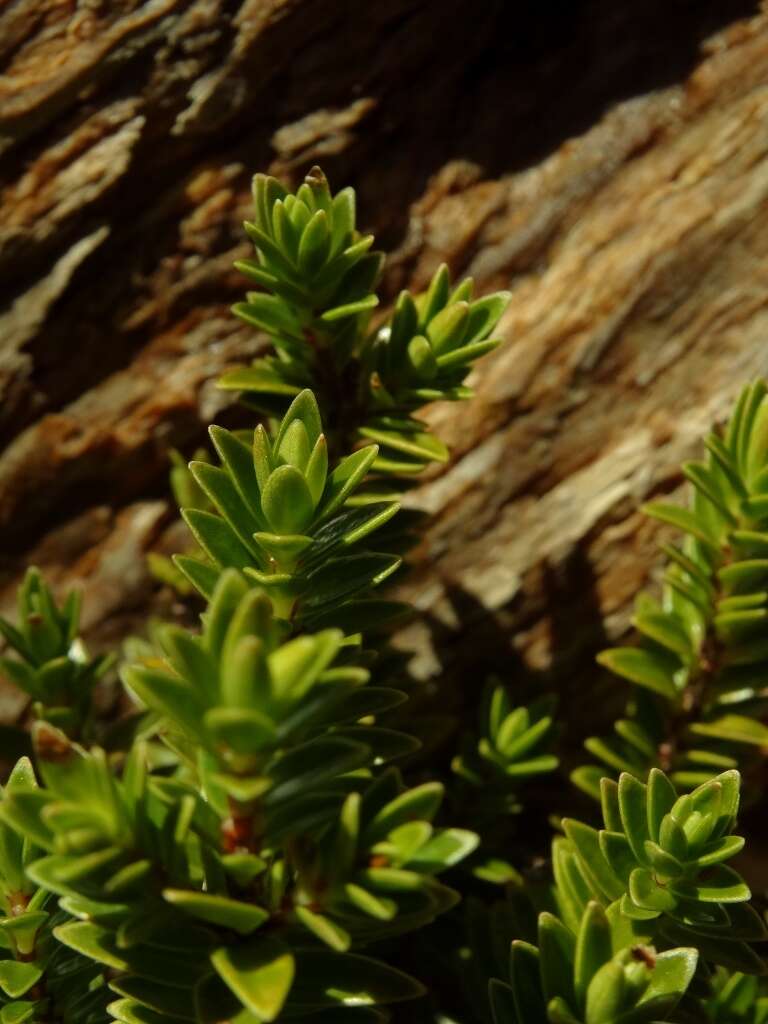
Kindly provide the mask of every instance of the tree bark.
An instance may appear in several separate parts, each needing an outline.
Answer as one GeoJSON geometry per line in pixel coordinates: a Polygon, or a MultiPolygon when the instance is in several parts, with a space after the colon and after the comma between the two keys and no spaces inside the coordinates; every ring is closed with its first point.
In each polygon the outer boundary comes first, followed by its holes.
{"type": "MultiPolygon", "coordinates": [[[[146,572],[146,552],[176,550],[182,539],[166,487],[169,447],[193,448],[214,416],[238,422],[213,384],[224,369],[248,360],[262,341],[227,312],[244,287],[231,262],[249,251],[240,227],[249,210],[249,175],[263,169],[293,181],[319,161],[335,186],[356,185],[362,222],[390,248],[384,295],[423,286],[439,261],[475,277],[481,291],[509,286],[514,298],[502,325],[506,343],[474,372],[475,400],[427,412],[455,454],[413,494],[432,519],[402,592],[416,603],[420,617],[399,636],[417,676],[429,680],[441,672],[519,671],[578,693],[598,646],[627,630],[630,601],[657,567],[657,530],[637,512],[642,499],[679,488],[679,462],[698,450],[700,434],[725,413],[741,385],[768,368],[768,10],[751,2],[527,3],[409,0],[354,5],[335,0],[171,0],[71,3],[54,0],[14,0],[0,16],[0,394],[0,608],[7,610],[24,565],[35,562],[60,586],[84,585],[86,633],[96,647],[116,642],[168,599],[146,572]]],[[[20,712],[12,692],[4,697],[6,717],[20,712]]]]}

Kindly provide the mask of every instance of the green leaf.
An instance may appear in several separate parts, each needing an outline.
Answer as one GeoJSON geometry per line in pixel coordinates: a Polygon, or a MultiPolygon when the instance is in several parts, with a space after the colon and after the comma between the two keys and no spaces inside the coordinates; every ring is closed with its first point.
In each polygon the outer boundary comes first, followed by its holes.
{"type": "Polygon", "coordinates": [[[440,370],[449,370],[468,365],[481,357],[497,348],[500,344],[500,340],[493,339],[469,345],[465,345],[437,357],[437,364],[440,370]]]}
{"type": "Polygon", "coordinates": [[[611,929],[603,909],[598,903],[593,901],[588,904],[583,916],[576,943],[573,974],[574,978],[574,994],[577,1007],[585,1007],[589,983],[602,965],[611,959],[612,953],[611,929]]]}
{"type": "Polygon", "coordinates": [[[16,999],[24,995],[44,975],[41,967],[34,963],[29,963],[13,960],[2,960],[0,964],[0,986],[7,996],[12,999],[16,999]]]}
{"type": "Polygon", "coordinates": [[[642,511],[646,514],[661,521],[672,525],[696,538],[710,550],[716,553],[719,551],[719,540],[708,528],[703,525],[700,517],[690,510],[679,506],[660,502],[656,502],[642,506],[642,511]]]}
{"type": "Polygon", "coordinates": [[[741,593],[763,589],[768,579],[768,559],[749,559],[743,561],[731,563],[718,570],[718,577],[729,593],[741,593]]]}
{"type": "Polygon", "coordinates": [[[657,878],[661,881],[665,879],[674,879],[682,875],[683,869],[679,860],[672,854],[651,840],[647,840],[644,845],[646,853],[657,878]]]}
{"type": "Polygon", "coordinates": [[[243,935],[248,935],[263,925],[269,918],[268,912],[257,905],[207,893],[174,889],[165,889],[162,894],[165,900],[195,918],[233,930],[243,935]]]}
{"type": "Polygon", "coordinates": [[[309,489],[302,473],[293,466],[283,465],[272,472],[262,492],[262,508],[271,529],[277,533],[300,534],[311,524],[315,509],[309,489]]]}
{"type": "Polygon", "coordinates": [[[513,293],[506,291],[500,291],[477,300],[470,305],[469,315],[464,342],[467,346],[483,342],[495,327],[509,304],[513,293]]]}
{"type": "Polygon", "coordinates": [[[259,499],[259,490],[254,468],[252,451],[250,447],[229,431],[214,425],[209,428],[209,433],[222,463],[226,468],[243,502],[253,517],[259,518],[261,514],[259,499]]]}
{"type": "Polygon", "coordinates": [[[333,199],[331,208],[332,234],[332,252],[336,253],[344,248],[348,244],[354,233],[356,217],[356,200],[354,188],[348,187],[339,192],[333,199]]]}
{"type": "Polygon", "coordinates": [[[646,787],[629,774],[624,772],[619,778],[618,797],[623,829],[634,854],[639,864],[644,865],[649,864],[645,848],[645,842],[650,838],[646,799],[646,787]]]}
{"type": "Polygon", "coordinates": [[[158,630],[158,639],[173,668],[184,678],[191,682],[199,693],[205,695],[210,700],[215,699],[217,667],[215,661],[200,638],[192,635],[180,627],[172,625],[167,625],[158,630]]]}
{"type": "Polygon", "coordinates": [[[549,1001],[547,1007],[547,1020],[552,1024],[581,1024],[573,1014],[570,1009],[567,1002],[561,997],[556,997],[549,1001]]]}
{"type": "Polygon", "coordinates": [[[427,335],[431,343],[434,354],[438,356],[443,352],[449,351],[457,347],[463,338],[469,315],[469,305],[465,302],[458,302],[446,307],[433,318],[427,325],[427,335]]]}
{"type": "Polygon", "coordinates": [[[359,1007],[381,1005],[416,998],[424,994],[424,988],[419,982],[405,974],[374,959],[357,955],[306,949],[298,952],[296,978],[291,995],[291,1009],[307,1011],[335,1006],[359,1007]]]}
{"type": "Polygon", "coordinates": [[[333,734],[361,742],[369,746],[374,760],[374,764],[379,764],[412,754],[419,750],[421,745],[417,739],[405,733],[372,725],[359,725],[335,728],[333,734]]]}
{"type": "Polygon", "coordinates": [[[423,460],[446,462],[450,454],[447,446],[436,437],[426,431],[410,432],[400,432],[372,427],[361,427],[359,433],[363,436],[376,442],[381,446],[393,449],[423,460]]]}
{"type": "Polygon", "coordinates": [[[573,975],[572,968],[575,952],[575,940],[573,934],[552,914],[545,912],[539,916],[538,929],[538,941],[541,958],[540,967],[544,996],[547,1002],[559,996],[572,1004],[573,1001],[573,975]]]}
{"type": "Polygon", "coordinates": [[[311,932],[318,938],[332,949],[343,953],[350,948],[351,938],[348,932],[326,915],[315,913],[305,906],[297,906],[294,912],[298,920],[311,932]]]}
{"type": "Polygon", "coordinates": [[[208,599],[212,596],[217,582],[220,576],[220,570],[199,559],[182,555],[173,555],[173,563],[202,595],[208,599]]]}
{"type": "MultiPolygon", "coordinates": [[[[136,1009],[136,1020],[142,1022],[146,1021],[153,1024],[157,1021],[164,1022],[172,1020],[196,1021],[193,993],[190,989],[186,991],[176,986],[164,984],[134,975],[124,975],[116,979],[110,980],[110,988],[120,995],[127,997],[136,1009]],[[152,1014],[145,1018],[144,1013],[152,1014]]],[[[131,1023],[134,1017],[125,1017],[131,1023]]]]}
{"type": "Polygon", "coordinates": [[[714,471],[704,463],[692,461],[683,463],[682,468],[683,472],[686,477],[700,493],[702,497],[709,501],[715,507],[722,518],[731,526],[737,526],[737,520],[729,508],[729,496],[724,492],[723,488],[714,471]]]}
{"type": "Polygon", "coordinates": [[[627,984],[623,968],[617,962],[611,961],[602,966],[590,982],[587,992],[585,1011],[586,1024],[608,1024],[619,1019],[619,1015],[625,1007],[627,984]]]}
{"type": "Polygon", "coordinates": [[[459,863],[477,848],[480,838],[474,833],[466,830],[452,828],[440,831],[422,846],[407,862],[407,867],[412,870],[432,874],[437,874],[459,863]]]}
{"type": "Polygon", "coordinates": [[[315,507],[319,504],[326,484],[328,469],[328,454],[326,438],[321,434],[318,438],[312,451],[305,472],[305,479],[315,507]]]}
{"type": "Polygon", "coordinates": [[[664,817],[669,814],[677,799],[677,794],[674,787],[665,774],[657,768],[652,768],[649,774],[647,788],[647,814],[649,835],[655,842],[659,842],[661,828],[664,817]]]}
{"type": "Polygon", "coordinates": [[[237,303],[232,307],[232,312],[245,322],[272,335],[282,335],[300,341],[304,341],[301,325],[288,303],[280,297],[264,293],[254,292],[249,294],[248,301],[237,303]]]}
{"type": "Polygon", "coordinates": [[[642,633],[684,659],[690,658],[693,652],[693,648],[689,635],[676,617],[671,614],[663,612],[647,612],[638,614],[633,618],[633,623],[642,633]]]}
{"type": "Polygon", "coordinates": [[[418,380],[423,381],[433,380],[438,371],[438,365],[430,342],[423,335],[416,335],[409,342],[407,348],[407,355],[409,364],[418,380]]]}
{"type": "Polygon", "coordinates": [[[423,299],[420,321],[425,327],[445,306],[448,300],[450,292],[450,277],[447,265],[444,263],[439,266],[432,279],[428,290],[423,299]]]}
{"type": "Polygon", "coordinates": [[[229,988],[260,1021],[269,1022],[275,1020],[282,1009],[293,982],[295,971],[295,961],[293,955],[284,943],[276,939],[267,938],[245,945],[219,948],[211,956],[211,961],[216,971],[229,988]]]}
{"type": "Polygon", "coordinates": [[[324,312],[320,318],[323,323],[334,323],[342,319],[372,310],[378,305],[379,301],[378,297],[374,294],[370,294],[356,301],[337,306],[324,312]]]}
{"type": "MultiPolygon", "coordinates": [[[[29,957],[34,951],[40,929],[47,924],[50,916],[47,912],[36,909],[29,909],[17,916],[0,919],[0,931],[6,940],[11,939],[18,955],[29,957]]],[[[43,890],[38,890],[38,894],[31,899],[27,907],[39,906],[42,901],[40,897],[46,898],[43,890]]]]}
{"type": "Polygon", "coordinates": [[[599,798],[606,828],[612,831],[623,831],[619,798],[618,783],[610,778],[605,777],[600,780],[599,787],[599,798]]]}
{"type": "Polygon", "coordinates": [[[227,522],[219,516],[205,511],[186,509],[182,511],[182,516],[200,545],[209,557],[216,563],[226,568],[243,568],[254,563],[254,556],[240,540],[227,522]]]}
{"type": "Polygon", "coordinates": [[[170,720],[185,729],[191,736],[200,737],[205,706],[200,697],[185,679],[162,671],[137,664],[126,668],[123,674],[126,683],[146,705],[168,716],[170,720]]]}
{"type": "Polygon", "coordinates": [[[291,465],[304,475],[311,453],[308,434],[305,426],[300,420],[294,419],[283,434],[279,447],[275,446],[273,453],[273,458],[276,465],[283,464],[291,465]]]}
{"type": "Polygon", "coordinates": [[[28,1001],[21,1001],[8,1004],[0,1009],[0,1024],[33,1024],[34,1018],[36,1014],[36,1005],[28,1001]]]}
{"type": "Polygon", "coordinates": [[[322,433],[322,423],[317,401],[312,391],[305,388],[293,401],[286,412],[282,420],[273,445],[275,451],[279,450],[287,431],[295,420],[299,420],[304,426],[307,432],[310,448],[313,448],[322,433]]]}
{"type": "Polygon", "coordinates": [[[732,714],[728,714],[708,722],[694,722],[691,726],[691,732],[700,735],[722,740],[749,744],[764,748],[768,747],[768,728],[758,720],[744,716],[732,714]]]}
{"type": "Polygon", "coordinates": [[[597,657],[598,662],[615,673],[639,685],[658,693],[671,700],[678,695],[672,675],[680,668],[671,658],[664,658],[661,654],[638,648],[625,647],[623,648],[614,648],[601,652],[597,657]]]}
{"type": "Polygon", "coordinates": [[[442,784],[435,782],[428,782],[403,793],[385,805],[375,816],[366,829],[364,835],[364,843],[371,845],[385,838],[392,830],[409,821],[432,821],[442,801],[444,791],[442,784]]]}
{"type": "Polygon", "coordinates": [[[658,883],[652,871],[644,868],[638,868],[630,874],[629,887],[629,894],[633,902],[642,909],[654,912],[668,912],[674,910],[677,904],[677,898],[667,887],[658,883]]]}
{"type": "Polygon", "coordinates": [[[301,270],[309,276],[315,274],[323,265],[330,252],[331,246],[331,235],[327,212],[321,209],[316,211],[301,236],[298,249],[298,263],[301,270]]]}
{"type": "Polygon", "coordinates": [[[118,970],[124,971],[129,968],[128,962],[115,951],[113,933],[107,929],[89,922],[72,922],[67,924],[61,925],[54,929],[54,935],[62,944],[96,961],[118,970]]]}
{"type": "Polygon", "coordinates": [[[622,832],[604,830],[599,833],[599,841],[600,849],[615,875],[626,885],[630,875],[638,864],[626,837],[622,832]]]}
{"type": "Polygon", "coordinates": [[[523,778],[546,773],[555,770],[558,766],[559,762],[557,757],[553,755],[542,755],[536,757],[508,764],[504,767],[504,771],[507,776],[514,778],[523,778]]]}
{"type": "MultiPolygon", "coordinates": [[[[253,391],[292,397],[300,393],[301,387],[281,377],[275,369],[263,361],[259,361],[252,366],[233,369],[222,376],[217,382],[217,386],[224,390],[253,391]]],[[[211,428],[219,430],[222,428],[211,428]]]]}
{"type": "Polygon", "coordinates": [[[382,899],[363,887],[353,883],[347,883],[344,887],[344,891],[347,898],[354,906],[368,916],[377,920],[388,921],[393,920],[397,913],[397,904],[392,900],[382,899]]]}
{"type": "Polygon", "coordinates": [[[342,633],[337,629],[329,629],[311,636],[297,637],[285,643],[270,655],[269,662],[271,676],[275,683],[275,693],[278,698],[296,703],[304,696],[319,677],[331,664],[339,651],[342,641],[342,633]]]}
{"type": "Polygon", "coordinates": [[[656,955],[648,986],[643,994],[640,1004],[664,996],[673,999],[668,1006],[667,1012],[673,1008],[686,991],[694,975],[698,960],[698,951],[694,948],[679,948],[667,950],[656,955]]]}
{"type": "Polygon", "coordinates": [[[581,869],[595,891],[596,896],[604,896],[610,901],[620,898],[625,891],[625,887],[603,855],[597,831],[584,823],[571,819],[564,819],[562,823],[565,833],[578,852],[581,869]]]}
{"type": "Polygon", "coordinates": [[[636,721],[627,719],[619,719],[615,724],[615,732],[642,756],[643,760],[653,760],[656,755],[656,747],[652,739],[648,734],[636,721]]]}
{"type": "Polygon", "coordinates": [[[275,559],[277,564],[286,563],[293,564],[305,550],[313,544],[312,538],[303,535],[289,534],[277,534],[261,532],[256,532],[253,536],[258,545],[264,550],[269,557],[275,559]]]}
{"type": "Polygon", "coordinates": [[[731,858],[741,851],[745,844],[744,837],[732,835],[713,840],[705,845],[696,855],[696,863],[700,868],[710,866],[731,858]]]}
{"type": "Polygon", "coordinates": [[[33,787],[18,787],[13,791],[7,791],[4,798],[0,803],[0,820],[31,841],[46,850],[54,850],[55,835],[42,818],[42,811],[51,802],[51,794],[33,787]]]}
{"type": "Polygon", "coordinates": [[[330,736],[317,739],[293,748],[273,764],[272,769],[275,785],[266,798],[268,803],[273,804],[306,791],[309,786],[316,787],[329,780],[366,765],[370,758],[370,749],[360,744],[330,736]]]}
{"type": "Polygon", "coordinates": [[[695,899],[702,902],[729,903],[745,902],[751,898],[751,893],[749,888],[737,872],[723,864],[717,864],[707,868],[706,873],[694,882],[690,882],[683,880],[676,880],[671,883],[671,889],[680,896],[687,899],[695,899]]]}
{"type": "Polygon", "coordinates": [[[505,721],[499,731],[496,741],[499,750],[508,760],[519,760],[536,746],[552,727],[552,719],[549,715],[541,718],[520,734],[512,734],[512,726],[508,725],[512,718],[511,714],[505,721]]]}
{"type": "Polygon", "coordinates": [[[370,552],[346,556],[331,560],[308,575],[308,592],[301,602],[304,608],[324,607],[331,603],[346,599],[359,592],[378,585],[394,573],[401,563],[401,559],[395,556],[370,552]]]}
{"type": "Polygon", "coordinates": [[[305,289],[301,284],[289,279],[283,275],[278,276],[273,270],[268,270],[255,259],[234,260],[234,267],[258,285],[260,289],[274,294],[296,306],[303,307],[309,302],[305,289]]]}
{"type": "Polygon", "coordinates": [[[510,960],[510,972],[514,1002],[520,1024],[526,1024],[546,1020],[546,1007],[540,981],[540,959],[539,951],[529,943],[519,940],[514,940],[511,945],[510,960]]]}
{"type": "Polygon", "coordinates": [[[378,445],[368,445],[341,460],[329,477],[318,513],[327,518],[332,513],[342,506],[346,499],[363,480],[378,454],[378,445]]]}
{"type": "Polygon", "coordinates": [[[262,173],[258,173],[253,176],[252,183],[252,193],[256,216],[260,225],[266,225],[270,223],[272,210],[277,201],[286,199],[287,190],[276,178],[262,173]]]}

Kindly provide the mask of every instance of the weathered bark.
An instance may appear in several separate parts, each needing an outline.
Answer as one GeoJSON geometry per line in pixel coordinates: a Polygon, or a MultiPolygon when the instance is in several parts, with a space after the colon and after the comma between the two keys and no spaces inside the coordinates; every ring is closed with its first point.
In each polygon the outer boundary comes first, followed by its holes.
{"type": "Polygon", "coordinates": [[[294,179],[313,162],[321,162],[335,185],[355,184],[363,221],[394,249],[385,274],[388,296],[405,284],[420,287],[440,260],[475,276],[481,289],[511,287],[514,298],[502,326],[508,342],[477,369],[474,402],[428,413],[456,454],[414,497],[434,516],[405,591],[422,613],[400,640],[415,650],[414,671],[428,678],[443,664],[452,670],[520,667],[578,686],[602,637],[626,630],[630,599],[656,565],[656,531],[636,511],[642,498],[679,486],[678,465],[746,379],[768,371],[768,14],[753,3],[647,3],[471,4],[465,0],[398,0],[360,5],[331,0],[165,0],[75,5],[51,0],[15,0],[0,16],[0,160],[0,293],[7,305],[0,317],[0,536],[4,607],[26,563],[35,562],[60,584],[86,584],[85,623],[95,644],[114,642],[162,600],[146,571],[145,552],[179,545],[165,486],[168,446],[193,447],[213,415],[231,416],[213,382],[225,367],[247,360],[260,341],[226,312],[244,286],[230,264],[247,250],[239,225],[249,209],[249,174],[260,168],[294,179]]]}

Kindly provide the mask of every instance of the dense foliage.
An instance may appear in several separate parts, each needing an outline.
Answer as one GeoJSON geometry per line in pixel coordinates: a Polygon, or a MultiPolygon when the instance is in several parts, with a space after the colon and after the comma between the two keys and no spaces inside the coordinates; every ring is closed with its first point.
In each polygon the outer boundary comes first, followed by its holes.
{"type": "Polygon", "coordinates": [[[221,381],[264,419],[247,430],[210,429],[212,447],[185,466],[176,454],[171,483],[191,532],[190,549],[152,570],[189,600],[204,601],[199,630],[159,624],[119,667],[135,710],[119,723],[100,721],[93,693],[113,659],[89,656],[80,637],[78,595],[59,603],[33,568],[20,591],[17,623],[0,621],[7,648],[0,667],[30,698],[28,753],[18,759],[0,799],[0,993],[0,1024],[122,1024],[411,1021],[510,1024],[762,1023],[768,1021],[762,915],[733,861],[745,845],[736,830],[743,771],[749,802],[768,740],[764,714],[768,593],[768,398],[761,382],[745,389],[726,430],[707,437],[708,460],[683,467],[694,488],[690,507],[656,503],[647,511],[683,531],[683,543],[671,547],[661,600],[641,595],[635,621],[644,643],[605,651],[599,660],[632,685],[629,704],[610,739],[588,739],[586,748],[601,762],[573,770],[574,785],[600,801],[601,816],[555,817],[550,862],[533,874],[515,860],[529,789],[558,770],[557,735],[568,730],[549,692],[515,704],[504,681],[490,679],[455,748],[425,759],[412,733],[420,703],[386,634],[408,611],[381,588],[398,571],[419,520],[399,509],[409,478],[449,452],[416,414],[426,402],[469,398],[465,380],[473,362],[499,344],[492,334],[510,298],[506,292],[474,299],[471,280],[454,284],[441,266],[423,295],[400,294],[388,319],[375,313],[383,257],[356,228],[353,190],[332,194],[321,171],[313,169],[295,194],[265,175],[254,179],[253,259],[237,264],[256,287],[233,312],[267,335],[273,351],[221,381]]]}

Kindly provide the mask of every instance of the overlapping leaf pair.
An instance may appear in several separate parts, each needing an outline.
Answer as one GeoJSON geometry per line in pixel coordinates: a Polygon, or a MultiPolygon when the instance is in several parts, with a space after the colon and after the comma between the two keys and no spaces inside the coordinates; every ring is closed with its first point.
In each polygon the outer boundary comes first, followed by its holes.
{"type": "Polygon", "coordinates": [[[617,723],[615,738],[591,738],[585,745],[603,764],[577,769],[572,780],[597,798],[600,778],[606,770],[631,772],[641,777],[655,764],[669,771],[675,783],[689,789],[727,768],[747,767],[768,749],[768,727],[759,720],[768,707],[768,643],[764,634],[768,615],[768,396],[762,380],[744,389],[722,436],[715,431],[706,438],[707,458],[682,467],[695,492],[688,508],[657,502],[646,507],[647,513],[685,532],[682,547],[664,546],[669,561],[661,604],[645,594],[638,599],[634,622],[643,636],[643,646],[605,650],[599,661],[641,689],[630,704],[628,716],[617,723]]]}
{"type": "Polygon", "coordinates": [[[464,399],[472,393],[462,384],[472,363],[499,344],[491,335],[510,298],[505,291],[473,301],[471,279],[452,288],[446,266],[438,268],[426,292],[415,298],[402,291],[390,322],[369,330],[384,255],[371,251],[373,235],[361,236],[356,228],[354,191],[346,188],[333,197],[321,171],[314,167],[294,196],[273,178],[258,174],[254,179],[255,217],[246,227],[256,249],[258,259],[241,261],[236,265],[261,288],[233,309],[238,316],[267,333],[278,355],[259,359],[250,367],[232,371],[220,381],[223,388],[241,391],[252,406],[271,415],[282,414],[288,401],[306,387],[315,390],[330,419],[332,447],[343,447],[360,438],[381,448],[373,467],[379,472],[399,474],[418,473],[429,461],[445,461],[448,450],[412,413],[429,401],[464,399]]]}

